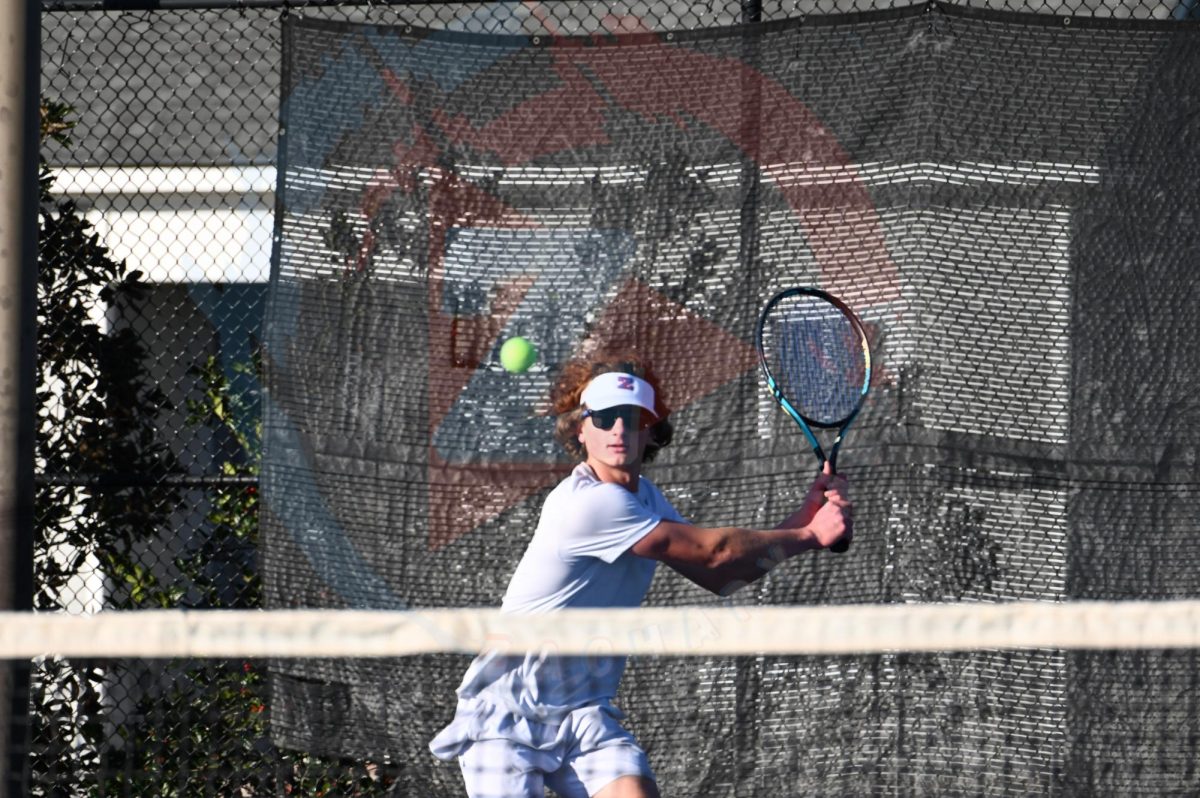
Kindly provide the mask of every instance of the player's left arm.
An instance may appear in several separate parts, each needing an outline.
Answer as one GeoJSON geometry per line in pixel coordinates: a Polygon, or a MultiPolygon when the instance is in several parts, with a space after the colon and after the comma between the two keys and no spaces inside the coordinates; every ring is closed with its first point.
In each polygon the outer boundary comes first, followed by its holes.
{"type": "Polygon", "coordinates": [[[691,581],[716,594],[727,595],[763,576],[780,563],[803,551],[827,547],[849,535],[853,507],[840,482],[826,473],[815,482],[803,504],[774,530],[755,530],[730,527],[704,528],[674,521],[663,521],[631,548],[634,554],[663,562],[691,581]]]}

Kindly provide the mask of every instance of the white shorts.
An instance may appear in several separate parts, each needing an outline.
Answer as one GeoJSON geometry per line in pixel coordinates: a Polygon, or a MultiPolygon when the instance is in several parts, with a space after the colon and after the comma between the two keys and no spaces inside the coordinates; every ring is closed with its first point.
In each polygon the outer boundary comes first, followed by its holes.
{"type": "Polygon", "coordinates": [[[579,708],[566,717],[554,746],[545,748],[533,748],[508,739],[475,740],[458,758],[470,798],[544,798],[543,788],[548,787],[563,798],[588,798],[622,776],[654,777],[646,755],[629,732],[621,726],[617,718],[600,707],[579,708]]]}

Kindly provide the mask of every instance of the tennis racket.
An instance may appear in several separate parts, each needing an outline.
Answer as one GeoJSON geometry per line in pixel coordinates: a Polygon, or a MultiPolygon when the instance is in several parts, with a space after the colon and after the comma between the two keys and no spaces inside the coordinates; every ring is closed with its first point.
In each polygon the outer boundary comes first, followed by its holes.
{"type": "MultiPolygon", "coordinates": [[[[756,345],[766,383],[774,399],[802,430],[817,459],[820,472],[827,460],[835,473],[838,452],[847,432],[862,406],[868,392],[871,375],[870,349],[863,325],[846,304],[832,295],[814,288],[798,287],[783,290],[769,300],[759,317],[756,345]],[[836,429],[837,433],[826,453],[815,433],[817,429],[836,429]]],[[[830,548],[835,552],[845,552],[849,547],[848,541],[839,541],[830,548]]]]}

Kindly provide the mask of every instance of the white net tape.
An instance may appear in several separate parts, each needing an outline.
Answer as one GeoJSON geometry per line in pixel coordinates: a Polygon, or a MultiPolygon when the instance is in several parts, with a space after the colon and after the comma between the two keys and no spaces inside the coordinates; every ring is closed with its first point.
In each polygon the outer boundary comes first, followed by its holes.
{"type": "Polygon", "coordinates": [[[510,653],[545,650],[556,654],[727,655],[796,655],[1024,649],[1145,649],[1188,648],[1200,645],[1200,601],[1130,602],[1103,602],[831,606],[813,607],[698,607],[572,610],[537,616],[518,616],[477,608],[394,611],[328,610],[292,611],[164,611],[106,612],[91,616],[39,613],[0,613],[0,659],[24,659],[46,656],[117,658],[238,657],[392,657],[443,652],[475,653],[487,649],[510,653]]]}

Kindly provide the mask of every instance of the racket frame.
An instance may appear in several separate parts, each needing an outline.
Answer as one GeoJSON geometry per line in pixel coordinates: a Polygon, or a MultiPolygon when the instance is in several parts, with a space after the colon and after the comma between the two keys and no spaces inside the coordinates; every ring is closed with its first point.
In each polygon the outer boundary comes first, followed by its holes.
{"type": "Polygon", "coordinates": [[[802,430],[819,462],[819,470],[823,470],[827,459],[835,473],[838,451],[846,433],[862,408],[870,386],[872,371],[871,353],[868,339],[862,322],[846,303],[829,293],[813,287],[792,287],[778,292],[768,301],[759,317],[755,343],[760,363],[768,388],[776,402],[802,430]],[[824,301],[838,309],[849,321],[861,344],[864,364],[864,375],[859,397],[854,409],[843,419],[831,422],[824,422],[806,417],[783,394],[771,372],[763,345],[763,334],[771,311],[782,301],[796,296],[811,296],[824,301]],[[831,445],[828,456],[812,429],[837,429],[838,433],[831,445]]]}

